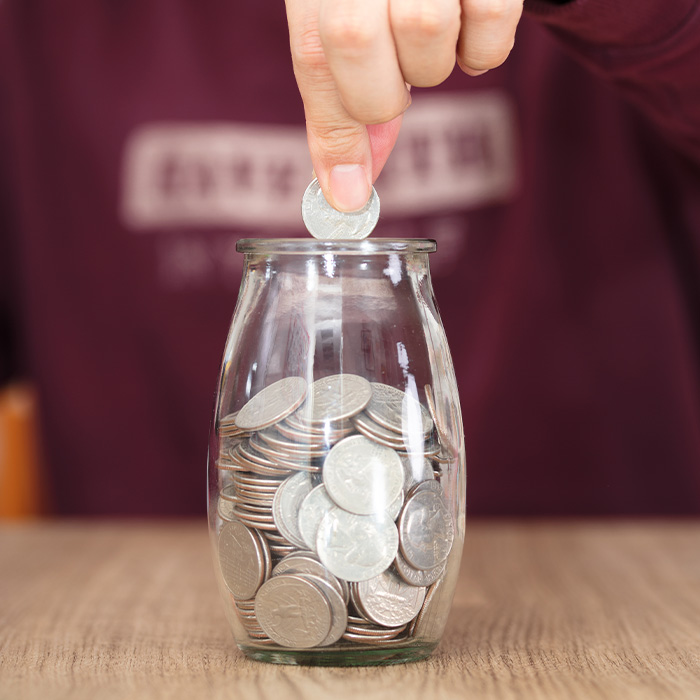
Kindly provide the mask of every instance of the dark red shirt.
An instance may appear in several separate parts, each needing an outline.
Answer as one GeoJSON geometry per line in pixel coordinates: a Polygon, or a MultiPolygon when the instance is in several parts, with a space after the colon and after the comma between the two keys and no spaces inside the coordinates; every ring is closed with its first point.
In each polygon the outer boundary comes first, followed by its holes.
{"type": "MultiPolygon", "coordinates": [[[[439,250],[432,260],[434,288],[453,353],[461,394],[468,464],[468,511],[473,514],[683,514],[700,512],[700,10],[695,2],[577,0],[563,6],[530,3],[508,62],[476,80],[457,72],[436,90],[416,90],[397,147],[377,185],[384,212],[376,235],[436,238],[439,250]]],[[[182,514],[204,512],[207,437],[219,364],[240,280],[242,257],[233,249],[239,237],[303,235],[299,199],[311,176],[303,128],[303,110],[292,74],[282,2],[154,0],[69,0],[65,2],[4,0],[0,13],[0,376],[25,371],[39,386],[50,491],[58,514],[182,514]]]]}

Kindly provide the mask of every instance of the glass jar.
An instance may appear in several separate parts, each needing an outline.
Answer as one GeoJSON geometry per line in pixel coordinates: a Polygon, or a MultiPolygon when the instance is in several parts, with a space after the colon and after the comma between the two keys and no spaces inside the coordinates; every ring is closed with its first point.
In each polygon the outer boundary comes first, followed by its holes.
{"type": "Polygon", "coordinates": [[[209,449],[209,524],[217,577],[227,616],[239,648],[253,659],[290,664],[345,665],[397,663],[424,658],[437,646],[447,620],[458,573],[464,534],[466,480],[460,407],[452,361],[433,296],[428,263],[435,241],[374,238],[360,241],[323,241],[312,239],[241,240],[236,248],[245,255],[244,275],[223,358],[209,449]]]}

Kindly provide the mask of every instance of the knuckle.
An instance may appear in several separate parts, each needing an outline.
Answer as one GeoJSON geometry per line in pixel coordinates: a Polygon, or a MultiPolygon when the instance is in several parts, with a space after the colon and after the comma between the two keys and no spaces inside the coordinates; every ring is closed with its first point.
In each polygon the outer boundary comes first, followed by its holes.
{"type": "Polygon", "coordinates": [[[349,125],[310,123],[308,125],[309,132],[312,137],[310,144],[316,155],[329,160],[342,159],[346,154],[354,152],[362,142],[365,135],[364,127],[353,126],[349,125]]]}
{"type": "Polygon", "coordinates": [[[292,37],[290,44],[293,63],[302,67],[312,68],[325,65],[326,60],[324,50],[318,32],[309,30],[292,37]]]}
{"type": "Polygon", "coordinates": [[[392,25],[400,33],[412,37],[424,37],[428,39],[440,37],[455,27],[458,23],[459,13],[444,11],[436,5],[418,0],[414,0],[403,5],[393,12],[392,25]]]}
{"type": "Polygon", "coordinates": [[[343,13],[330,13],[323,17],[319,26],[321,40],[325,46],[330,46],[342,50],[357,50],[361,51],[371,46],[376,41],[377,29],[374,23],[368,21],[358,14],[347,12],[343,13]]]}

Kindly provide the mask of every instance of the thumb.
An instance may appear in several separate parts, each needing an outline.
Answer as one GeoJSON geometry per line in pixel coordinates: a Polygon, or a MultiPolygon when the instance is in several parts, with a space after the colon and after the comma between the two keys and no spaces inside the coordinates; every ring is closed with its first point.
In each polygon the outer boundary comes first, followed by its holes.
{"type": "Polygon", "coordinates": [[[337,114],[332,122],[327,118],[320,121],[312,117],[313,107],[304,100],[307,117],[307,137],[314,171],[327,201],[335,208],[341,211],[354,211],[362,208],[370,197],[373,168],[372,150],[369,135],[366,126],[353,120],[347,115],[339,119],[337,114]]]}

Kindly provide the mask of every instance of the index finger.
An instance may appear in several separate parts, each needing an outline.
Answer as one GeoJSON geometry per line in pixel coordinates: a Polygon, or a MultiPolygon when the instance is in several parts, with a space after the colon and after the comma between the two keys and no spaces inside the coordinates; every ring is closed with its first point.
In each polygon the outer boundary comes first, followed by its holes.
{"type": "Polygon", "coordinates": [[[327,201],[337,209],[344,211],[354,211],[365,205],[371,192],[372,172],[372,156],[369,136],[365,125],[352,118],[344,107],[328,65],[319,34],[320,0],[286,0],[292,58],[295,75],[304,105],[306,120],[308,141],[313,167],[327,201]]]}

